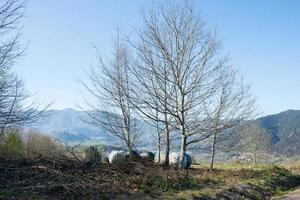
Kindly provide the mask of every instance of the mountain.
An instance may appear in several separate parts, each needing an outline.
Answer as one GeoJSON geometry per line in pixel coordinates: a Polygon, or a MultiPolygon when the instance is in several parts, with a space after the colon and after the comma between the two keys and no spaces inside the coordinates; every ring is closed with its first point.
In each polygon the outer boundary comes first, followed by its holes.
{"type": "Polygon", "coordinates": [[[284,155],[300,155],[300,110],[288,110],[278,114],[272,115],[267,116],[259,118],[256,121],[260,127],[260,128],[266,130],[270,137],[270,147],[271,151],[284,155]]]}
{"type": "MultiPolygon", "coordinates": [[[[119,140],[114,136],[110,134],[102,127],[97,127],[93,125],[87,123],[82,120],[83,115],[84,117],[84,112],[68,108],[69,109],[57,110],[52,110],[46,111],[45,115],[39,120],[30,128],[34,128],[45,134],[49,135],[54,138],[71,143],[76,144],[74,143],[89,144],[89,145],[96,144],[100,144],[119,145],[119,140]]],[[[150,134],[145,134],[144,138],[141,141],[140,145],[148,147],[152,147],[155,142],[155,137],[150,134]]],[[[140,131],[147,132],[151,131],[151,127],[144,122],[140,121],[138,123],[142,125],[143,129],[140,131]]],[[[104,113],[100,113],[99,117],[105,117],[104,113]]]]}
{"type": "Polygon", "coordinates": [[[96,140],[102,137],[107,138],[109,136],[105,130],[88,124],[81,120],[82,115],[83,117],[83,112],[68,108],[63,110],[52,110],[46,111],[43,117],[34,124],[32,128],[35,128],[42,132],[51,136],[58,139],[69,142],[83,142],[87,140],[96,140]]]}
{"type": "MultiPolygon", "coordinates": [[[[81,111],[77,111],[73,109],[65,109],[63,110],[50,110],[45,113],[45,117],[41,118],[33,127],[55,138],[72,143],[93,144],[97,144],[118,145],[120,144],[118,139],[107,132],[104,128],[98,127],[88,124],[81,120],[81,117],[85,114],[81,111]]],[[[268,134],[270,139],[270,144],[269,148],[272,153],[291,156],[300,155],[300,110],[289,110],[277,114],[265,116],[254,120],[253,123],[257,124],[259,128],[268,134]]],[[[139,125],[143,129],[139,131],[143,134],[140,139],[139,147],[149,147],[154,150],[155,146],[155,132],[149,125],[142,121],[138,121],[139,125]]],[[[226,143],[232,146],[239,143],[233,136],[226,143]]],[[[209,142],[201,146],[207,146],[210,150],[210,145],[209,142]]],[[[101,117],[105,117],[104,113],[101,117]]]]}
{"type": "Polygon", "coordinates": [[[288,110],[283,112],[258,118],[246,124],[252,125],[251,131],[247,126],[239,128],[235,131],[227,133],[220,137],[220,147],[226,151],[230,151],[233,149],[237,149],[238,152],[245,148],[249,150],[250,146],[257,146],[257,148],[261,148],[265,145],[269,153],[273,155],[292,156],[296,156],[300,155],[300,110],[288,110]]]}

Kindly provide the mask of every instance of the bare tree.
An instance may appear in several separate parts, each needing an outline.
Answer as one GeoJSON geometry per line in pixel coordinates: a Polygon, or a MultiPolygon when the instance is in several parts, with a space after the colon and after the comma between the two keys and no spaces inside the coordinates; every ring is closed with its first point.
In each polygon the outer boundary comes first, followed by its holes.
{"type": "Polygon", "coordinates": [[[131,43],[137,51],[137,55],[134,61],[131,65],[130,69],[133,75],[133,81],[131,94],[130,100],[139,112],[145,122],[155,127],[157,135],[157,145],[158,163],[162,160],[160,159],[163,143],[165,147],[165,153],[164,164],[169,166],[170,140],[170,134],[172,130],[172,116],[170,115],[167,107],[169,106],[169,98],[171,91],[170,85],[168,83],[168,77],[170,73],[167,67],[161,60],[156,58],[147,50],[147,46],[144,42],[142,32],[141,35],[141,40],[139,44],[135,44],[131,43]]]}
{"type": "Polygon", "coordinates": [[[86,115],[83,119],[89,123],[100,127],[104,127],[108,132],[120,139],[130,152],[131,153],[137,142],[138,138],[137,121],[134,117],[134,109],[129,100],[130,94],[130,73],[128,69],[129,59],[129,50],[121,41],[119,32],[113,47],[114,50],[113,57],[110,62],[104,62],[102,57],[98,52],[98,59],[99,65],[88,73],[89,83],[80,81],[83,86],[90,95],[95,98],[96,102],[90,99],[85,99],[86,102],[91,111],[88,111],[82,108],[86,115]]]}
{"type": "Polygon", "coordinates": [[[236,71],[234,71],[225,59],[223,62],[223,67],[219,68],[218,73],[218,77],[214,86],[215,89],[213,95],[212,95],[204,101],[206,110],[207,119],[210,125],[209,127],[209,131],[213,138],[212,138],[211,161],[210,170],[213,170],[214,161],[216,150],[216,146],[218,135],[222,133],[226,130],[232,129],[232,128],[247,122],[255,117],[257,113],[255,105],[255,100],[251,94],[249,85],[243,83],[243,80],[238,78],[238,75],[236,71]]]}
{"type": "Polygon", "coordinates": [[[4,0],[0,2],[0,68],[0,72],[3,73],[11,67],[14,62],[16,58],[23,54],[23,49],[20,48],[19,43],[19,35],[18,30],[20,27],[19,23],[24,14],[25,6],[26,2],[22,0],[4,0]]]}
{"type": "Polygon", "coordinates": [[[10,70],[17,58],[23,55],[24,49],[19,46],[19,35],[18,30],[20,27],[19,23],[24,13],[26,1],[20,0],[5,0],[0,2],[0,125],[1,135],[3,135],[6,128],[32,123],[41,116],[43,112],[49,105],[42,109],[35,103],[27,104],[30,95],[26,92],[23,82],[10,70]]]}
{"type": "Polygon", "coordinates": [[[265,130],[261,128],[255,123],[250,123],[243,127],[242,128],[239,143],[236,148],[240,151],[244,152],[245,153],[250,153],[252,158],[251,158],[253,163],[256,164],[258,160],[266,160],[267,156],[269,152],[270,140],[270,138],[266,130],[265,130]]]}
{"type": "MultiPolygon", "coordinates": [[[[192,4],[187,1],[180,3],[176,1],[157,6],[144,17],[144,26],[139,33],[139,44],[132,44],[140,56],[139,63],[134,65],[142,72],[137,73],[137,79],[141,79],[140,83],[142,88],[143,93],[153,97],[157,97],[160,105],[158,111],[163,115],[167,116],[169,119],[161,119],[162,123],[166,122],[171,125],[171,131],[180,135],[181,142],[180,160],[182,164],[188,145],[195,143],[207,138],[202,129],[205,120],[204,115],[203,99],[207,98],[211,94],[213,79],[213,75],[222,63],[219,57],[219,44],[215,34],[207,31],[203,21],[196,13],[192,4]],[[159,88],[154,87],[150,80],[158,82],[159,88]],[[156,91],[158,91],[158,95],[154,95],[156,91]]],[[[147,97],[142,100],[146,107],[150,109],[156,110],[153,99],[147,97]]]]}

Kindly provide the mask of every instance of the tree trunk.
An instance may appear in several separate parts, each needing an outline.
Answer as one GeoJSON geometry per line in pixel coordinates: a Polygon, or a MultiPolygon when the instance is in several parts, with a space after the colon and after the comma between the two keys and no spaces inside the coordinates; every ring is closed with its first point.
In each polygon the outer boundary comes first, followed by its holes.
{"type": "Polygon", "coordinates": [[[161,140],[159,132],[159,129],[157,135],[158,133],[157,137],[158,136],[157,140],[158,138],[157,145],[157,149],[158,159],[158,163],[162,162],[161,161],[161,140]]]}
{"type": "Polygon", "coordinates": [[[254,144],[253,151],[253,162],[255,165],[257,161],[256,156],[256,146],[254,144]]]}
{"type": "Polygon", "coordinates": [[[130,137],[129,132],[128,128],[127,130],[126,128],[127,136],[127,145],[128,149],[129,153],[128,151],[129,155],[129,159],[133,158],[132,157],[132,153],[133,151],[130,137]]]}
{"type": "Polygon", "coordinates": [[[214,169],[214,165],[215,151],[215,147],[217,135],[215,132],[213,139],[212,147],[211,162],[210,167],[210,171],[213,171],[214,169]]]}
{"type": "Polygon", "coordinates": [[[169,159],[170,149],[170,145],[169,130],[169,125],[167,121],[166,126],[166,149],[165,162],[165,166],[169,166],[169,159]]]}
{"type": "Polygon", "coordinates": [[[165,162],[165,166],[169,166],[169,160],[170,146],[170,142],[169,133],[170,135],[169,128],[169,124],[168,111],[167,106],[168,108],[168,96],[167,81],[168,73],[166,67],[164,67],[164,74],[165,78],[164,83],[164,120],[166,131],[166,149],[165,162]]]}
{"type": "Polygon", "coordinates": [[[186,151],[186,147],[187,137],[184,135],[182,135],[181,147],[179,161],[179,168],[183,169],[184,167],[184,158],[186,151]]]}
{"type": "Polygon", "coordinates": [[[132,147],[129,147],[128,151],[130,152],[128,152],[129,154],[128,158],[131,159],[132,159],[133,155],[133,151],[132,147]]]}

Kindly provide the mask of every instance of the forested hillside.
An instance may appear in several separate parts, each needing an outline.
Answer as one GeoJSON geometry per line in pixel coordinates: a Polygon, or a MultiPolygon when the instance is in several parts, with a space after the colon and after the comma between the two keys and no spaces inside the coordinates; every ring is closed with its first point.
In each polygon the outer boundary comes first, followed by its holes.
{"type": "Polygon", "coordinates": [[[300,111],[296,110],[287,110],[289,111],[282,112],[278,114],[266,116],[256,120],[261,128],[266,130],[270,136],[271,141],[270,145],[270,149],[275,152],[286,155],[299,155],[300,153],[300,111]]]}

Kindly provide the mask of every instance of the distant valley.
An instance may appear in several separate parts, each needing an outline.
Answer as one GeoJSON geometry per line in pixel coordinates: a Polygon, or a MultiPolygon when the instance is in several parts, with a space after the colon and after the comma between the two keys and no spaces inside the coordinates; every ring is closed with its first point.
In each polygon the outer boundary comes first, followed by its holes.
{"type": "MultiPolygon", "coordinates": [[[[46,112],[44,116],[31,127],[36,129],[45,134],[49,135],[54,138],[73,144],[94,145],[100,144],[119,145],[118,139],[113,136],[107,132],[104,128],[94,126],[83,121],[82,118],[84,116],[84,112],[68,108],[69,109],[57,110],[50,110],[46,112]]],[[[154,135],[148,134],[143,134],[144,139],[142,140],[140,146],[152,148],[155,144],[155,140],[154,135]]],[[[143,124],[143,128],[142,132],[151,132],[151,127],[143,122],[138,122],[143,124]]]]}
{"type": "MultiPolygon", "coordinates": [[[[81,120],[81,116],[85,113],[81,111],[77,111],[73,109],[66,109],[62,110],[51,110],[47,111],[45,116],[36,123],[33,127],[46,134],[50,135],[50,136],[73,144],[77,144],[79,143],[89,145],[102,144],[119,145],[118,140],[104,129],[88,124],[81,120]]],[[[300,155],[300,110],[288,110],[278,114],[270,115],[256,119],[254,122],[258,124],[260,128],[265,130],[269,135],[271,140],[270,147],[269,147],[272,153],[291,156],[300,155]]],[[[142,136],[140,147],[144,147],[152,149],[155,149],[155,134],[151,127],[144,122],[139,122],[143,124],[142,136]]]]}

